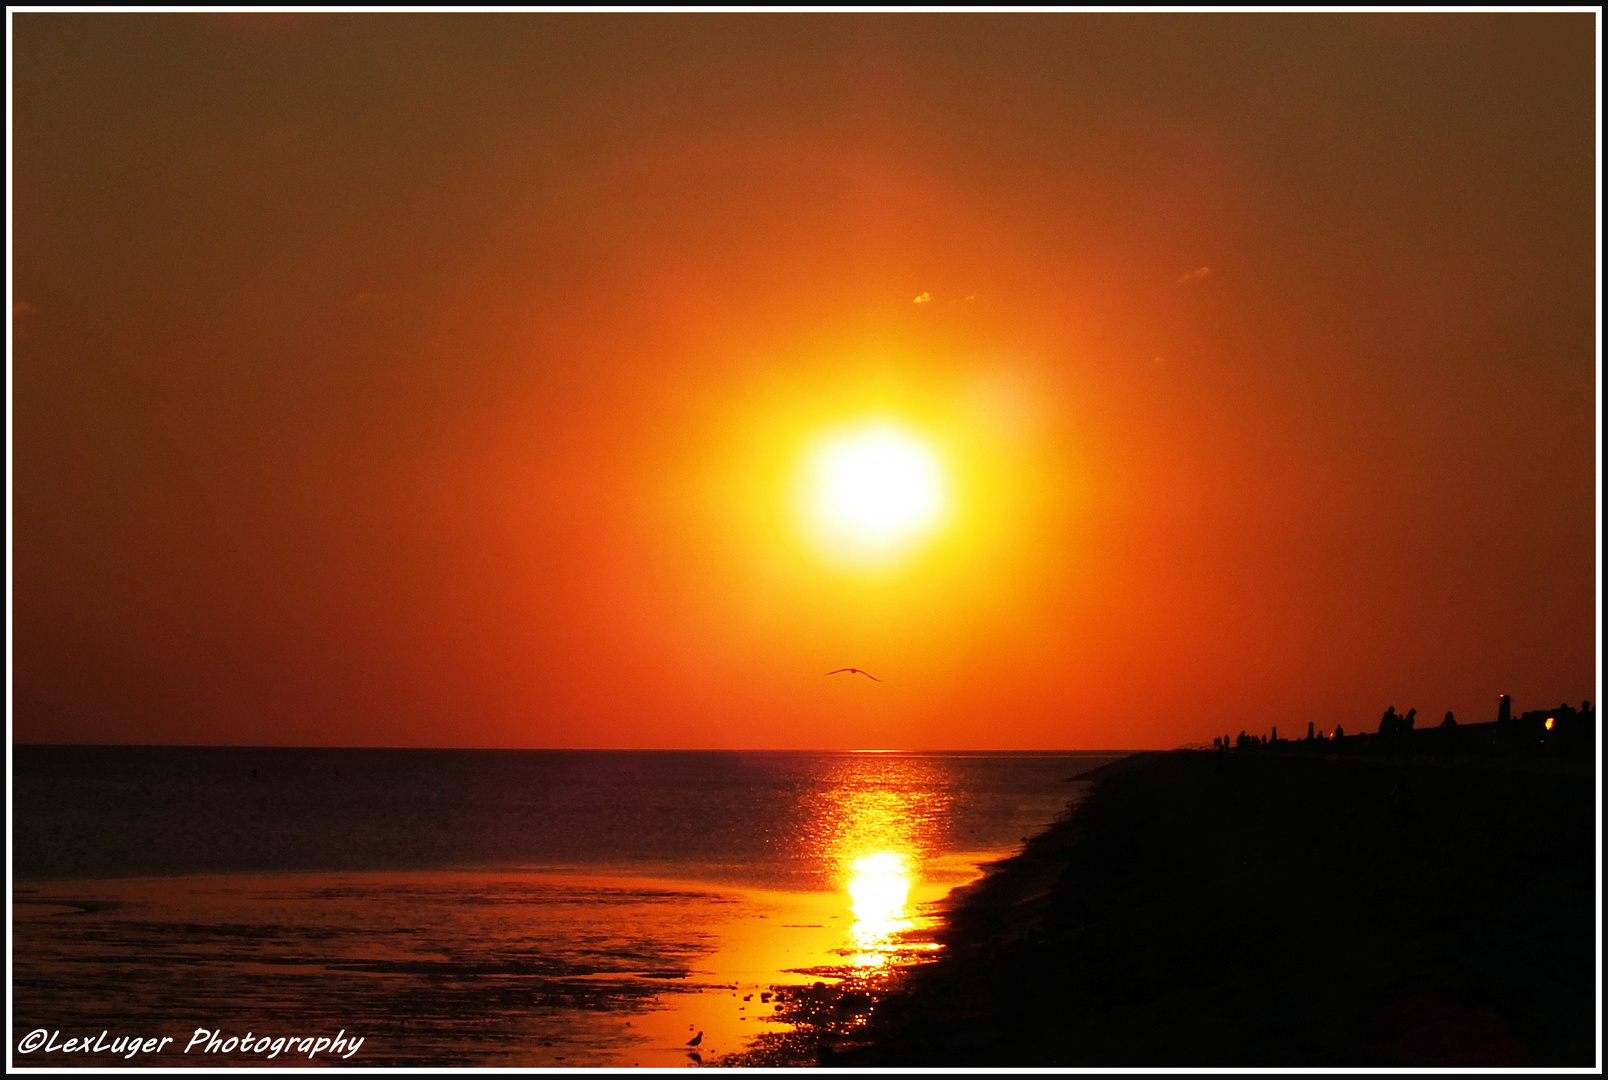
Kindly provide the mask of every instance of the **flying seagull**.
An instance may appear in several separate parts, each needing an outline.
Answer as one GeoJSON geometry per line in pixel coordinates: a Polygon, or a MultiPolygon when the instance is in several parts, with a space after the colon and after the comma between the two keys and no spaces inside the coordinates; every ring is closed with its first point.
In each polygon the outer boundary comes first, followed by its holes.
{"type": "Polygon", "coordinates": [[[874,681],[883,681],[878,678],[861,669],[854,667],[846,667],[825,673],[828,675],[836,674],[845,672],[862,674],[874,681]]]}

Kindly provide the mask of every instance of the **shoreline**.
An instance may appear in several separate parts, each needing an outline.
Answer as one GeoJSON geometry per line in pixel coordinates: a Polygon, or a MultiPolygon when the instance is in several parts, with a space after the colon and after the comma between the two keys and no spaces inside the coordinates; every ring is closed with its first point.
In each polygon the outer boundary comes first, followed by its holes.
{"type": "Polygon", "coordinates": [[[790,1029],[762,1035],[742,1051],[719,1057],[712,1063],[720,1067],[777,1069],[839,1064],[840,1049],[865,1049],[866,1030],[885,1001],[903,992],[911,980],[935,962],[934,957],[917,955],[932,949],[940,958],[953,950],[964,935],[957,933],[957,920],[965,922],[978,905],[987,906],[997,897],[1008,897],[1007,905],[1030,904],[1045,897],[1044,862],[1035,855],[1037,840],[1063,823],[1087,797],[1089,782],[1121,762],[1161,751],[1136,751],[1119,760],[1064,778],[1063,782],[1083,784],[1083,791],[1074,789],[1059,816],[1032,836],[1023,837],[1023,849],[985,862],[972,862],[978,873],[970,880],[955,885],[937,899],[916,905],[912,921],[928,925],[900,935],[904,958],[887,969],[841,970],[838,982],[791,987],[775,998],[781,1006],[779,1017],[790,1029]]]}
{"type": "Polygon", "coordinates": [[[1097,786],[1083,803],[947,901],[940,958],[911,972],[852,1038],[822,1038],[817,1061],[831,1066],[1224,1066],[1228,1067],[1589,1066],[1596,1062],[1595,775],[1588,769],[1298,755],[1183,750],[1137,754],[1084,775],[1097,786]]]}

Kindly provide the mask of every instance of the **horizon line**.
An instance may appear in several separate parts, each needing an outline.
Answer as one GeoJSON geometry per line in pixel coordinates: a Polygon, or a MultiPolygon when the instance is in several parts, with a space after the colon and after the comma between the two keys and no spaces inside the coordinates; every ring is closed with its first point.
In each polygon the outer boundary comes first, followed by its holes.
{"type": "MultiPolygon", "coordinates": [[[[528,752],[645,753],[801,753],[892,754],[951,753],[1138,753],[1164,748],[1014,748],[1010,747],[968,748],[723,747],[717,746],[685,747],[461,746],[394,745],[272,744],[48,742],[12,742],[11,749],[23,748],[166,749],[315,750],[406,750],[528,752]]],[[[1181,746],[1165,749],[1187,749],[1191,747],[1181,746]]]]}

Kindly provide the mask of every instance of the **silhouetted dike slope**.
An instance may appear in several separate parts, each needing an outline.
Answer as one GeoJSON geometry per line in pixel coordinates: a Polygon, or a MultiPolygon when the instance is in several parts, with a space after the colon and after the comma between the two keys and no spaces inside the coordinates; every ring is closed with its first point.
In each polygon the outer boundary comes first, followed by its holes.
{"type": "Polygon", "coordinates": [[[1225,1065],[1592,1065],[1595,1057],[1594,787],[1590,763],[1346,759],[1300,754],[1177,751],[1134,756],[1098,772],[1098,784],[1084,805],[968,892],[951,915],[946,958],[914,974],[908,989],[881,1002],[863,1044],[821,1048],[822,1063],[850,1065],[1225,1065]]]}

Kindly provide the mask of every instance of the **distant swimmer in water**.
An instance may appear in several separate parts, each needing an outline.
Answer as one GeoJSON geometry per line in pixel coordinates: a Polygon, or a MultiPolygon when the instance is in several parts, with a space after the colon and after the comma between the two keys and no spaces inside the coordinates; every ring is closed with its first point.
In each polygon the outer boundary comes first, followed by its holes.
{"type": "Polygon", "coordinates": [[[883,681],[878,678],[861,669],[853,667],[847,667],[825,673],[831,675],[841,673],[856,673],[864,675],[874,681],[883,681]]]}

